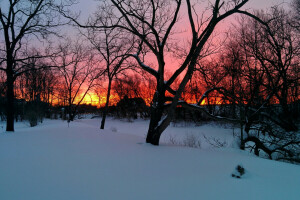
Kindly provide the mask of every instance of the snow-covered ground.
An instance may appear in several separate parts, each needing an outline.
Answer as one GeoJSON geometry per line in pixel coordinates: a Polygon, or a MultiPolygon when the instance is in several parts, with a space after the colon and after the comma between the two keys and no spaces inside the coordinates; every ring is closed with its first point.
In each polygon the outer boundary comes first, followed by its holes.
{"type": "Polygon", "coordinates": [[[237,200],[246,199],[265,200],[300,199],[300,166],[259,158],[234,148],[232,128],[217,127],[212,125],[180,127],[170,126],[162,137],[162,146],[154,146],[143,143],[148,124],[147,121],[140,120],[130,123],[123,121],[108,119],[105,130],[99,130],[100,119],[86,119],[72,122],[69,128],[66,122],[58,120],[47,120],[39,126],[32,128],[23,123],[17,123],[15,133],[6,133],[0,128],[0,200],[115,200],[148,200],[169,200],[224,199],[237,200]],[[175,139],[182,142],[190,134],[197,135],[201,143],[200,148],[190,148],[169,143],[175,139]],[[203,138],[203,133],[208,137],[216,137],[222,141],[226,142],[225,148],[211,148],[203,138]],[[230,177],[238,163],[243,165],[247,173],[240,179],[230,177]]]}

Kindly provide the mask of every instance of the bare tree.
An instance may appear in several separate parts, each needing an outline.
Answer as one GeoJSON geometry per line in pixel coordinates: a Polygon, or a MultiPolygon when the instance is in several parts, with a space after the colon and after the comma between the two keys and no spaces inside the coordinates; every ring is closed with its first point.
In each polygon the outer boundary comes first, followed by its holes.
{"type": "Polygon", "coordinates": [[[20,116],[21,121],[24,117],[30,118],[32,120],[29,120],[32,126],[36,126],[39,118],[41,123],[47,112],[49,114],[48,110],[50,105],[53,98],[54,90],[56,82],[54,81],[55,77],[52,69],[47,67],[44,68],[40,66],[45,66],[42,59],[34,57],[28,60],[29,70],[25,72],[16,79],[15,84],[15,96],[22,101],[15,102],[16,110],[15,116],[16,122],[20,116]]]}
{"type": "Polygon", "coordinates": [[[298,151],[299,153],[300,143],[296,132],[298,128],[292,114],[293,113],[291,105],[297,102],[298,97],[294,98],[299,88],[299,70],[294,69],[299,67],[299,32],[296,32],[291,22],[293,19],[281,8],[277,7],[273,7],[269,13],[258,13],[258,16],[265,22],[259,23],[251,19],[242,22],[240,30],[239,40],[243,50],[247,56],[247,61],[253,60],[257,63],[250,67],[248,79],[252,79],[253,87],[249,87],[253,91],[248,101],[245,128],[247,134],[242,143],[243,148],[247,142],[253,142],[255,145],[254,150],[256,155],[259,155],[259,150],[263,150],[270,158],[275,157],[276,159],[293,160],[299,160],[298,151]],[[254,73],[257,69],[260,73],[254,73]]]}
{"type": "Polygon", "coordinates": [[[93,86],[94,82],[97,78],[103,74],[103,71],[100,70],[94,62],[93,57],[87,49],[83,47],[82,43],[78,42],[73,44],[70,42],[66,42],[68,43],[58,45],[60,52],[57,56],[53,58],[53,62],[55,66],[57,66],[60,71],[63,78],[63,84],[66,102],[67,100],[69,120],[73,121],[77,113],[77,108],[83,100],[88,92],[90,91],[93,86]]]}
{"type": "Polygon", "coordinates": [[[293,68],[298,65],[300,48],[299,43],[299,34],[295,33],[290,25],[290,19],[287,14],[283,9],[277,7],[273,7],[270,14],[260,14],[262,19],[267,23],[263,24],[259,24],[255,21],[249,19],[248,23],[244,23],[241,32],[241,37],[242,41],[245,45],[246,51],[259,62],[261,68],[263,68],[266,74],[264,85],[268,91],[272,92],[272,93],[276,102],[277,100],[281,107],[281,118],[286,120],[288,126],[287,130],[294,130],[298,129],[293,125],[290,113],[289,103],[291,103],[290,95],[292,86],[296,83],[299,83],[299,74],[293,72],[293,68]]]}
{"type": "MultiPolygon", "coordinates": [[[[129,37],[125,33],[122,29],[117,28],[113,29],[97,29],[92,26],[91,25],[83,35],[88,39],[88,40],[92,46],[96,51],[102,60],[105,67],[105,71],[104,74],[108,81],[106,96],[106,101],[103,113],[102,118],[100,129],[104,129],[107,114],[110,101],[112,82],[116,78],[118,74],[130,67],[130,63],[127,62],[128,54],[131,53],[134,46],[134,39],[129,37]]],[[[102,26],[107,26],[111,20],[108,16],[104,16],[101,11],[100,14],[96,14],[93,19],[90,19],[89,24],[97,23],[102,26]]]]}
{"type": "MultiPolygon", "coordinates": [[[[166,68],[166,54],[172,51],[172,46],[176,46],[174,40],[175,26],[179,19],[179,14],[182,9],[184,3],[180,0],[170,0],[166,1],[154,0],[147,1],[139,0],[113,0],[109,1],[104,1],[103,5],[107,8],[105,11],[110,19],[110,23],[106,25],[96,23],[86,26],[81,24],[70,16],[66,16],[71,19],[78,25],[82,27],[92,27],[102,29],[112,29],[119,28],[136,37],[136,41],[139,45],[137,53],[129,55],[136,60],[140,67],[151,75],[155,77],[156,81],[156,91],[152,100],[151,111],[151,117],[146,142],[158,146],[160,137],[163,132],[169,125],[174,115],[175,110],[179,103],[184,103],[180,99],[187,83],[190,79],[195,69],[198,59],[207,52],[207,44],[218,23],[235,13],[240,13],[252,15],[240,9],[250,0],[229,0],[231,1],[216,0],[212,2],[208,2],[206,12],[197,10],[205,3],[197,1],[193,2],[186,0],[187,14],[190,32],[190,36],[189,45],[181,55],[181,61],[176,71],[167,79],[165,78],[166,68]],[[154,58],[155,64],[147,65],[147,57],[154,58]],[[173,83],[181,77],[180,85],[174,89],[173,83]],[[173,96],[166,96],[167,91],[173,96]],[[162,116],[167,108],[166,116],[162,116]],[[171,105],[165,103],[171,101],[171,105]]],[[[207,93],[204,93],[204,97],[199,99],[197,109],[207,93]]],[[[214,91],[215,88],[209,91],[214,91]]]]}
{"type": "MultiPolygon", "coordinates": [[[[40,0],[36,1],[28,0],[20,1],[22,0],[7,0],[7,5],[0,8],[0,34],[2,35],[0,43],[0,49],[1,55],[0,62],[1,70],[5,71],[6,75],[6,80],[7,90],[6,94],[7,98],[7,124],[6,131],[14,131],[14,83],[17,77],[28,70],[22,66],[32,57],[41,57],[41,55],[28,55],[26,52],[30,45],[30,42],[34,39],[41,40],[52,34],[57,35],[57,30],[54,31],[55,28],[63,24],[59,16],[56,12],[57,5],[54,0],[40,0]]],[[[64,7],[73,3],[70,1],[66,1],[58,6],[60,7],[64,7]]]]}
{"type": "Polygon", "coordinates": [[[100,104],[96,105],[100,108],[103,104],[104,99],[105,97],[105,93],[107,90],[107,88],[105,86],[105,79],[103,75],[102,77],[99,77],[96,81],[95,79],[95,84],[92,91],[96,95],[98,99],[98,103],[100,104]]]}
{"type": "Polygon", "coordinates": [[[113,24],[104,28],[120,27],[139,38],[141,50],[131,56],[136,59],[140,67],[152,75],[156,78],[156,91],[153,98],[151,108],[151,117],[146,142],[156,145],[158,145],[160,137],[163,132],[169,125],[174,115],[174,113],[185,87],[193,73],[198,59],[205,48],[205,45],[209,39],[218,23],[234,13],[241,12],[240,10],[249,0],[222,2],[224,1],[217,0],[210,4],[211,12],[210,16],[206,18],[197,11],[197,3],[192,4],[190,0],[186,0],[187,11],[191,35],[190,45],[178,69],[173,73],[169,79],[165,80],[165,56],[171,43],[171,38],[175,25],[178,20],[179,12],[183,4],[181,0],[167,1],[125,1],[111,0],[113,6],[120,14],[116,16],[119,19],[117,24],[113,24]],[[154,68],[145,64],[140,56],[143,49],[147,49],[156,58],[157,70],[154,68]],[[182,74],[182,78],[179,85],[175,90],[171,89],[173,83],[182,74]],[[174,96],[171,99],[166,97],[166,90],[174,96]],[[164,109],[168,109],[167,115],[163,117],[164,109]],[[166,102],[171,100],[171,105],[166,105],[166,102]]]}
{"type": "Polygon", "coordinates": [[[141,93],[143,89],[145,90],[145,88],[141,89],[142,81],[142,77],[141,77],[137,74],[127,74],[126,76],[122,77],[120,77],[114,82],[113,87],[114,90],[119,97],[121,99],[122,99],[126,96],[129,98],[142,97],[142,95],[141,93]]]}
{"type": "Polygon", "coordinates": [[[16,96],[18,96],[18,98],[22,98],[27,100],[28,101],[33,101],[37,98],[39,98],[43,101],[49,103],[50,101],[51,90],[53,90],[54,85],[55,81],[53,81],[54,77],[53,72],[51,68],[43,68],[40,66],[44,66],[47,64],[43,63],[42,59],[33,57],[30,59],[28,59],[28,70],[18,77],[16,81],[16,96]]]}
{"type": "MultiPolygon", "coordinates": [[[[229,42],[226,46],[226,50],[219,56],[218,62],[220,66],[217,73],[224,74],[221,83],[217,77],[212,78],[213,82],[220,84],[222,87],[215,87],[219,97],[225,98],[230,103],[235,102],[237,107],[239,107],[239,115],[235,116],[225,115],[225,117],[215,116],[212,112],[204,111],[213,118],[227,120],[240,123],[241,127],[241,141],[240,145],[241,149],[248,148],[258,156],[262,150],[271,159],[275,159],[286,160],[294,162],[299,162],[299,156],[300,143],[297,132],[298,128],[295,123],[296,119],[292,117],[292,105],[296,101],[295,93],[298,89],[299,77],[299,72],[294,67],[299,65],[298,58],[299,47],[297,45],[297,33],[292,31],[288,18],[284,11],[277,8],[273,7],[270,13],[258,14],[264,21],[254,20],[250,18],[243,19],[238,28],[238,33],[232,34],[229,42]]],[[[206,76],[205,80],[211,78],[202,72],[206,76]]],[[[204,96],[209,96],[209,92],[204,96]]]]}

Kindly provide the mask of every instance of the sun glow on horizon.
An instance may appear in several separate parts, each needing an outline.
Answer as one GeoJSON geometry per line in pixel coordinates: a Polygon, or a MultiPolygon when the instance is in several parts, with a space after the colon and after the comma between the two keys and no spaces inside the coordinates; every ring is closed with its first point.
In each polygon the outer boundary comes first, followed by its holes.
{"type": "MultiPolygon", "coordinates": [[[[80,104],[86,104],[94,106],[97,106],[98,108],[106,106],[105,105],[107,100],[106,95],[105,93],[101,94],[102,95],[97,95],[97,94],[93,92],[89,92],[84,98],[80,104]]],[[[111,94],[109,99],[109,105],[116,105],[120,99],[118,95],[114,94],[111,94]]],[[[77,102],[74,103],[78,103],[78,100],[77,102]]]]}

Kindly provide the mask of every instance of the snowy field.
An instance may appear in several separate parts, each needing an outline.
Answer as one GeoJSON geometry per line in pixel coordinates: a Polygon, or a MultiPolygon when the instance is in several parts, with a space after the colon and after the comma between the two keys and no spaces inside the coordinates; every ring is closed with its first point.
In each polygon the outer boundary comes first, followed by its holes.
{"type": "Polygon", "coordinates": [[[48,120],[34,128],[29,128],[26,123],[16,123],[16,133],[6,133],[0,128],[0,200],[149,200],[195,200],[199,199],[208,200],[220,199],[239,200],[251,199],[260,200],[300,200],[300,166],[259,158],[237,149],[233,141],[233,132],[238,130],[210,125],[204,125],[199,127],[178,125],[169,127],[162,138],[162,145],[157,147],[144,143],[148,122],[140,119],[132,123],[123,121],[108,119],[105,130],[99,130],[100,119],[86,119],[74,121],[68,128],[67,123],[60,120],[48,120]],[[200,142],[198,148],[191,148],[180,145],[193,134],[200,142]],[[225,143],[223,148],[214,148],[204,139],[203,134],[208,138],[214,137],[225,143]],[[246,171],[245,175],[240,179],[230,177],[238,164],[242,164],[246,171]]]}

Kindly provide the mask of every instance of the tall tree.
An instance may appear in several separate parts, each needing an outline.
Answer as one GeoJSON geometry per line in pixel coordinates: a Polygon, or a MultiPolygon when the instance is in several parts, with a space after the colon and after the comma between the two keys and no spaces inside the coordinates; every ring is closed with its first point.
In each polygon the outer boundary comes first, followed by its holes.
{"type": "Polygon", "coordinates": [[[41,40],[52,34],[57,35],[57,31],[53,30],[60,25],[64,24],[57,13],[57,7],[63,7],[72,4],[71,0],[57,5],[55,0],[39,0],[35,1],[29,0],[9,0],[6,4],[0,7],[0,32],[1,36],[0,47],[1,55],[0,62],[1,70],[5,71],[6,75],[6,80],[7,90],[6,94],[7,100],[7,122],[6,131],[14,131],[14,83],[17,77],[28,70],[24,66],[29,59],[33,57],[41,57],[41,55],[28,55],[26,52],[34,39],[41,40]]]}
{"type": "Polygon", "coordinates": [[[129,0],[127,1],[111,0],[113,6],[118,13],[115,17],[118,18],[117,24],[113,24],[103,28],[112,28],[119,27],[138,37],[140,42],[140,51],[131,55],[136,60],[140,67],[156,78],[156,91],[153,98],[151,108],[151,117],[146,142],[151,144],[158,145],[160,137],[163,132],[169,125],[174,115],[177,106],[186,85],[194,72],[197,61],[203,52],[208,41],[218,23],[234,13],[241,12],[245,12],[240,10],[249,0],[238,0],[226,1],[216,0],[209,5],[211,12],[208,16],[201,13],[196,9],[200,6],[197,1],[193,3],[189,0],[186,0],[187,11],[189,27],[191,29],[190,36],[190,44],[177,70],[167,79],[165,79],[166,67],[166,55],[172,42],[171,38],[174,32],[174,28],[179,19],[179,13],[183,6],[182,0],[158,1],[160,0],[142,1],[129,0]],[[140,56],[145,49],[153,54],[156,61],[156,68],[146,65],[140,56]],[[172,84],[181,76],[182,78],[177,89],[172,89],[172,84]],[[173,95],[171,99],[166,97],[167,91],[173,95]],[[163,113],[167,108],[167,114],[163,118],[163,113]],[[171,104],[166,106],[166,102],[171,100],[171,104]]]}
{"type": "Polygon", "coordinates": [[[83,35],[87,38],[90,43],[95,51],[95,54],[98,54],[105,68],[104,74],[108,81],[106,96],[106,101],[103,113],[101,122],[100,129],[104,129],[107,114],[110,101],[112,83],[119,73],[130,67],[130,64],[125,60],[128,58],[128,54],[132,52],[134,45],[134,39],[129,37],[125,33],[122,29],[117,28],[113,29],[102,29],[100,30],[92,26],[96,23],[102,26],[107,26],[111,19],[101,13],[96,13],[94,17],[89,21],[90,26],[87,30],[83,35]]]}
{"type": "Polygon", "coordinates": [[[258,15],[266,23],[259,23],[252,19],[248,19],[241,24],[240,37],[240,43],[244,45],[245,50],[249,56],[257,60],[260,66],[265,72],[264,86],[270,95],[274,96],[275,102],[280,104],[282,110],[280,114],[282,119],[286,121],[288,125],[287,130],[295,130],[298,128],[291,122],[293,121],[290,114],[291,111],[288,105],[291,103],[291,90],[294,85],[299,85],[299,72],[294,71],[295,66],[299,66],[299,57],[300,53],[299,38],[299,33],[296,32],[290,24],[291,19],[283,9],[278,7],[273,7],[269,13],[259,13],[258,15]]]}
{"type": "Polygon", "coordinates": [[[60,53],[55,57],[52,60],[55,66],[57,66],[61,74],[63,81],[62,81],[65,97],[68,107],[67,111],[69,116],[69,120],[73,121],[77,113],[77,109],[80,104],[84,99],[87,94],[92,88],[96,79],[103,74],[103,73],[93,59],[93,56],[88,49],[84,47],[82,43],[77,41],[78,42],[72,43],[70,41],[59,45],[58,50],[59,48],[60,53]]]}
{"type": "MultiPolygon", "coordinates": [[[[152,0],[148,1],[144,0],[107,0],[102,4],[107,8],[105,11],[110,23],[106,25],[95,23],[87,26],[83,25],[70,16],[66,16],[72,20],[78,25],[82,27],[91,27],[102,29],[112,29],[119,28],[136,37],[136,41],[139,45],[139,49],[135,53],[130,55],[138,63],[139,67],[146,71],[156,79],[156,91],[152,100],[151,111],[151,116],[147,135],[146,142],[158,146],[160,137],[163,132],[169,125],[174,115],[175,111],[185,87],[194,72],[197,61],[205,51],[209,40],[217,25],[222,21],[235,13],[250,14],[240,9],[250,0],[218,0],[203,2],[186,0],[184,4],[182,0],[152,0]],[[173,74],[167,79],[165,78],[166,68],[166,56],[175,44],[174,40],[175,26],[179,20],[180,12],[187,12],[188,29],[190,30],[189,45],[181,57],[181,62],[173,74]],[[174,83],[177,79],[181,79],[179,86],[176,89],[172,88],[174,83]],[[155,59],[154,64],[146,64],[150,59],[155,59]],[[166,97],[166,92],[172,93],[172,97],[166,97]],[[205,6],[207,12],[198,9],[205,6]],[[168,100],[172,103],[167,105],[168,100]],[[183,7],[185,3],[186,11],[183,7]],[[167,112],[166,116],[162,115],[167,112]]],[[[199,105],[202,101],[202,97],[199,101],[199,105]]]]}
{"type": "Polygon", "coordinates": [[[296,119],[292,117],[292,107],[299,97],[297,93],[299,81],[299,70],[295,70],[299,65],[299,50],[297,33],[291,25],[289,17],[285,11],[277,7],[273,7],[270,12],[258,13],[260,19],[256,20],[249,18],[242,18],[241,22],[236,32],[230,35],[230,41],[218,62],[221,66],[219,73],[225,72],[224,77],[220,84],[222,85],[219,96],[223,96],[228,98],[230,102],[236,102],[239,109],[239,116],[229,116],[239,120],[241,127],[241,149],[252,148],[257,156],[260,151],[264,151],[271,159],[281,159],[299,162],[299,147],[300,142],[297,133],[298,127],[292,122],[296,119]]]}

